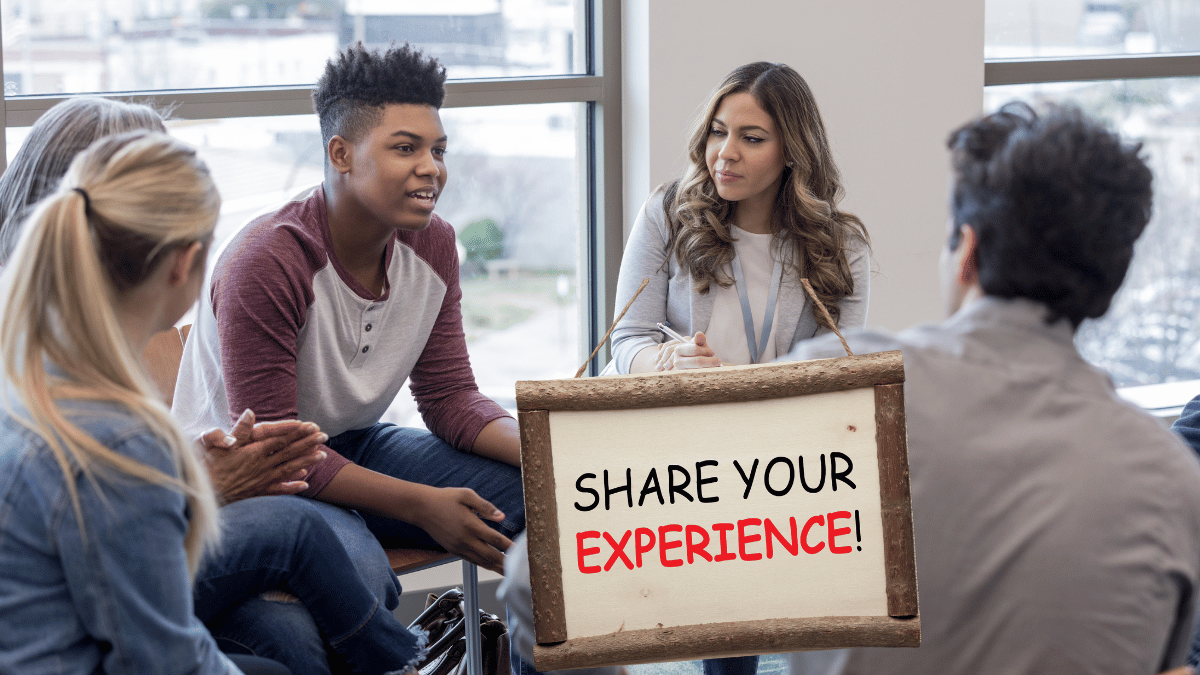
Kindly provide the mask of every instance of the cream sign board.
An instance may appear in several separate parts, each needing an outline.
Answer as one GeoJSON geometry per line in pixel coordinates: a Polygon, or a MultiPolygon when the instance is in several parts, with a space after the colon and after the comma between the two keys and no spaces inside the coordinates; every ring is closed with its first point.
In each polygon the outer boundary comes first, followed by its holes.
{"type": "Polygon", "coordinates": [[[531,567],[535,604],[536,664],[540,670],[846,646],[915,646],[919,639],[903,413],[903,365],[898,352],[828,360],[597,379],[518,383],[531,567]]]}

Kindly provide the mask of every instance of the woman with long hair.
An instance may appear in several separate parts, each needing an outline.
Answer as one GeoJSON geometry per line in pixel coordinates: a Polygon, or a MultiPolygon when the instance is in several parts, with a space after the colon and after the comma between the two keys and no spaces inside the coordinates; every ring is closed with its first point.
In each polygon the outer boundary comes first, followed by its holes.
{"type": "Polygon", "coordinates": [[[225,673],[229,667],[191,610],[190,582],[204,550],[218,539],[217,506],[205,468],[175,427],[167,409],[151,395],[153,389],[138,361],[138,351],[154,332],[170,327],[195,301],[202,281],[205,255],[219,211],[220,196],[195,152],[161,134],[137,133],[104,139],[73,161],[60,188],[37,207],[4,271],[9,293],[0,318],[0,348],[3,352],[6,410],[0,418],[0,494],[5,505],[0,521],[0,662],[12,672],[48,672],[49,665],[76,672],[168,672],[167,664],[181,672],[225,673]]]}
{"type": "MultiPolygon", "coordinates": [[[[0,587],[0,671],[143,673],[234,671],[196,616],[212,618],[263,590],[286,587],[312,608],[318,627],[356,672],[379,673],[411,667],[422,653],[423,639],[400,624],[349,570],[353,565],[323,518],[303,509],[277,511],[294,532],[286,541],[271,539],[264,546],[233,545],[233,560],[205,559],[206,577],[193,607],[192,584],[204,552],[217,539],[217,507],[207,470],[194,445],[182,438],[137,357],[152,335],[173,325],[198,298],[220,201],[206,167],[190,148],[161,133],[139,131],[102,138],[76,157],[55,190],[34,208],[4,273],[8,295],[0,319],[5,378],[5,412],[0,417],[0,587]]],[[[254,658],[234,657],[237,662],[262,666],[254,658]]]]}
{"type": "Polygon", "coordinates": [[[613,371],[624,373],[768,362],[788,352],[795,343],[831,329],[807,297],[801,279],[807,279],[839,328],[865,324],[870,268],[869,237],[859,218],[839,208],[843,188],[816,102],[806,82],[795,70],[783,64],[756,62],[734,69],[710,97],[693,130],[688,147],[689,166],[681,179],[656,189],[639,214],[624,251],[615,305],[622,308],[646,277],[651,281],[613,332],[613,371]],[[666,339],[656,326],[660,321],[684,336],[686,341],[666,339]]]}

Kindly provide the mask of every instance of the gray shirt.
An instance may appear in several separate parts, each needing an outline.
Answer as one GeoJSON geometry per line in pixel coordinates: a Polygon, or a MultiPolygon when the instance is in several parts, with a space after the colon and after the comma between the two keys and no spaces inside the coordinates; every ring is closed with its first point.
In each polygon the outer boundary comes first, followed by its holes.
{"type": "MultiPolygon", "coordinates": [[[[645,278],[650,282],[612,332],[612,352],[616,373],[628,374],[633,357],[645,347],[663,342],[665,338],[655,326],[662,321],[686,336],[707,329],[712,314],[714,293],[699,294],[693,290],[691,275],[680,268],[676,259],[667,248],[670,236],[663,203],[665,191],[661,186],[647,201],[636,219],[623,255],[616,293],[616,307],[624,308],[645,278]]],[[[786,352],[797,342],[830,331],[818,325],[798,276],[785,274],[780,287],[774,330],[776,343],[780,352],[786,352]]],[[[864,326],[868,307],[870,267],[870,249],[860,237],[851,237],[846,253],[854,285],[853,294],[837,303],[841,313],[838,324],[840,330],[864,326]]]]}
{"type": "MultiPolygon", "coordinates": [[[[1045,325],[1043,306],[1027,301],[986,298],[971,304],[943,324],[913,328],[893,337],[867,331],[847,336],[855,354],[900,348],[904,356],[906,408],[922,634],[920,649],[850,649],[841,673],[922,673],[983,675],[1005,673],[1152,674],[1183,663],[1189,643],[1200,567],[1200,468],[1194,455],[1148,416],[1118,398],[1107,375],[1087,364],[1076,351],[1068,322],[1045,325]]],[[[825,358],[844,354],[838,341],[822,338],[797,346],[787,359],[825,358]]]]}

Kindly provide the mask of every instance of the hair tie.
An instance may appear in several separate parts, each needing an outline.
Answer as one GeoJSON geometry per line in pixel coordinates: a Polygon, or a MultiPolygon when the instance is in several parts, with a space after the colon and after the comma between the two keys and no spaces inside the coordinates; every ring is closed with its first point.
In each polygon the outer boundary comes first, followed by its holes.
{"type": "Polygon", "coordinates": [[[76,186],[73,190],[83,197],[85,205],[85,214],[91,211],[90,199],[88,193],[84,189],[76,186]]]}

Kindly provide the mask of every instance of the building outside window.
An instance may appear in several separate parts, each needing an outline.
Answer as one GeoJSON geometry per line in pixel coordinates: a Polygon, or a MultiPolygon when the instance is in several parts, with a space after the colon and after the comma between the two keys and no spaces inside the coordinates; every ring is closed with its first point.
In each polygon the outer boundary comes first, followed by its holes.
{"type": "Polygon", "coordinates": [[[1154,214],[1136,249],[1134,263],[1108,314],[1102,320],[1085,322],[1075,340],[1084,356],[1110,373],[1120,388],[1176,382],[1180,385],[1132,391],[1131,397],[1150,407],[1176,408],[1200,391],[1200,360],[1200,164],[1200,37],[1200,0],[986,0],[985,109],[991,111],[1012,99],[1040,102],[1074,103],[1132,141],[1140,142],[1154,174],[1154,214]]]}

